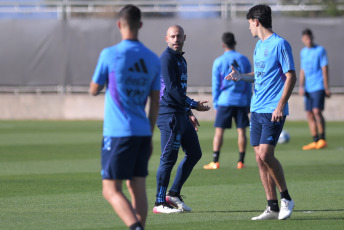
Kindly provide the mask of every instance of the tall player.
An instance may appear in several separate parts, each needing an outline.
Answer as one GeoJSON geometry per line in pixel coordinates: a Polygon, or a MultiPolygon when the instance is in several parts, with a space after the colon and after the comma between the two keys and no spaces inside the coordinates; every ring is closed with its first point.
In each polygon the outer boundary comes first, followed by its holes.
{"type": "Polygon", "coordinates": [[[161,82],[162,84],[160,98],[160,106],[157,125],[161,133],[161,151],[160,164],[156,175],[157,183],[157,189],[155,206],[152,211],[155,213],[163,213],[190,212],[192,209],[185,204],[180,193],[183,185],[191,173],[192,169],[200,159],[202,154],[198,138],[196,131],[199,124],[195,116],[192,114],[191,109],[195,109],[199,111],[207,111],[211,108],[203,104],[209,101],[195,101],[186,96],[187,84],[187,63],[183,56],[184,52],[182,50],[186,36],[182,27],[177,25],[173,25],[168,28],[165,40],[169,46],[167,48],[160,57],[161,63],[161,82]],[[178,166],[177,172],[173,183],[167,195],[166,194],[172,169],[176,162],[180,145],[185,153],[185,156],[178,166]],[[171,206],[178,207],[175,209],[171,206]]]}
{"type": "Polygon", "coordinates": [[[282,220],[290,217],[294,206],[294,202],[291,198],[288,191],[282,167],[279,161],[275,158],[274,151],[288,113],[288,100],[296,82],[296,77],[294,64],[291,47],[287,41],[272,31],[272,25],[271,8],[266,5],[256,5],[249,10],[247,14],[247,18],[252,36],[260,39],[256,45],[253,57],[254,61],[254,72],[249,74],[242,74],[232,67],[232,72],[225,78],[228,80],[242,80],[250,82],[254,82],[254,93],[251,103],[251,116],[250,129],[251,145],[253,146],[259,168],[259,173],[265,192],[268,206],[264,212],[260,215],[252,218],[252,220],[278,219],[282,220]],[[281,195],[281,210],[279,208],[276,191],[276,185],[281,195]]]}
{"type": "Polygon", "coordinates": [[[301,65],[299,86],[299,94],[305,96],[305,108],[309,127],[313,140],[313,142],[307,145],[303,146],[303,150],[318,149],[326,148],[327,144],[325,138],[325,120],[322,113],[325,106],[325,96],[330,97],[331,93],[329,89],[328,80],[328,61],[326,51],[322,46],[314,44],[312,31],[309,29],[305,29],[302,33],[302,41],[305,46],[300,53],[301,65]]]}
{"type": "Polygon", "coordinates": [[[149,157],[152,151],[152,142],[151,138],[157,117],[158,109],[160,85],[160,62],[157,56],[143,45],[138,39],[138,30],[142,27],[140,10],[135,6],[127,4],[119,13],[117,24],[123,40],[117,45],[104,49],[101,53],[90,86],[90,93],[97,96],[106,84],[105,101],[105,111],[103,132],[102,155],[101,163],[102,169],[102,176],[103,196],[111,205],[118,215],[130,229],[140,230],[144,228],[148,209],[145,180],[148,173],[147,167],[149,157]],[[122,180],[126,180],[131,199],[131,204],[122,191],[122,180]],[[148,96],[150,97],[150,108],[147,120],[145,106],[148,96]]]}
{"type": "Polygon", "coordinates": [[[225,53],[214,61],[212,71],[212,86],[213,104],[216,111],[215,128],[215,134],[213,140],[213,161],[203,167],[205,169],[217,169],[220,167],[219,158],[221,148],[223,141],[224,130],[232,127],[232,119],[234,118],[237,128],[238,138],[239,160],[237,164],[238,169],[244,168],[244,160],[245,156],[247,139],[246,136],[246,127],[249,126],[249,120],[248,115],[252,92],[252,84],[244,81],[235,82],[233,81],[228,81],[224,79],[231,71],[231,66],[234,66],[239,72],[246,73],[251,73],[251,65],[247,57],[235,51],[236,41],[233,33],[227,32],[222,35],[222,46],[224,49],[225,53]]]}

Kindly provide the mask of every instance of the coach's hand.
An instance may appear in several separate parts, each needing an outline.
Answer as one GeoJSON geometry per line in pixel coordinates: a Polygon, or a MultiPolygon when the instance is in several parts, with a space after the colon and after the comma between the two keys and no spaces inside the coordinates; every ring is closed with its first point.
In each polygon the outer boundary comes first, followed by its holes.
{"type": "Polygon", "coordinates": [[[191,122],[194,127],[196,132],[198,131],[198,130],[197,126],[201,126],[200,125],[196,117],[192,114],[192,115],[189,116],[189,118],[191,122]]]}
{"type": "Polygon", "coordinates": [[[209,102],[207,99],[206,101],[202,101],[198,102],[198,104],[196,108],[194,108],[198,111],[207,111],[211,108],[207,105],[204,105],[204,104],[209,102]]]}

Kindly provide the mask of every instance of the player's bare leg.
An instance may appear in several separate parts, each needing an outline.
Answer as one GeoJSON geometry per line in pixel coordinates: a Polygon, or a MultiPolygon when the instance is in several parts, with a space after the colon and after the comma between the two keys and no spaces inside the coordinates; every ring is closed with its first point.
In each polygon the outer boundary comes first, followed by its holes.
{"type": "Polygon", "coordinates": [[[215,130],[215,134],[213,140],[213,151],[215,152],[220,151],[223,143],[223,141],[224,130],[225,129],[221,128],[216,127],[215,130]]]}
{"type": "Polygon", "coordinates": [[[287,188],[284,175],[283,169],[279,161],[275,158],[274,153],[275,146],[267,144],[261,144],[258,149],[257,153],[260,160],[259,162],[263,163],[266,167],[268,171],[268,172],[276,184],[280,192],[285,191],[287,188]]]}
{"type": "Polygon", "coordinates": [[[143,226],[145,226],[148,210],[148,204],[146,192],[146,178],[142,177],[135,177],[131,180],[127,180],[127,185],[131,198],[131,202],[132,206],[136,213],[137,218],[142,225],[143,226]]]}
{"type": "Polygon", "coordinates": [[[131,204],[125,196],[122,191],[122,180],[104,180],[102,181],[103,187],[103,196],[111,205],[117,214],[123,221],[128,227],[138,222],[140,222],[139,221],[136,216],[135,212],[131,204]]]}
{"type": "Polygon", "coordinates": [[[317,125],[314,114],[312,111],[306,111],[306,113],[308,124],[310,131],[311,135],[314,136],[318,134],[317,127],[317,125]]]}

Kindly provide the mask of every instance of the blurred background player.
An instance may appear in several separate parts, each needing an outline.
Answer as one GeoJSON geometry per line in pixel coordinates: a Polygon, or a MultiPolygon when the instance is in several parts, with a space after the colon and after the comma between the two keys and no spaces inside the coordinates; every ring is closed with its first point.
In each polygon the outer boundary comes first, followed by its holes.
{"type": "Polygon", "coordinates": [[[138,40],[138,30],[142,27],[140,10],[135,6],[127,4],[119,13],[117,24],[123,40],[117,45],[104,49],[101,53],[90,86],[90,93],[95,96],[107,85],[105,96],[105,112],[103,130],[102,159],[102,174],[103,196],[111,205],[118,215],[130,229],[140,230],[144,228],[148,209],[145,180],[148,173],[147,169],[149,157],[152,151],[152,135],[156,120],[159,107],[160,75],[160,62],[158,57],[138,40]],[[122,191],[122,180],[127,180],[127,185],[131,200],[131,204],[122,191]],[[148,95],[150,98],[150,108],[147,120],[145,106],[148,95]]]}
{"type": "Polygon", "coordinates": [[[191,109],[195,109],[199,111],[207,111],[211,108],[203,104],[209,101],[195,101],[186,96],[187,84],[187,63],[183,56],[184,52],[182,50],[186,36],[182,27],[174,25],[168,28],[165,40],[169,46],[167,48],[160,57],[161,65],[161,83],[160,106],[157,125],[161,133],[161,151],[160,164],[157,173],[157,190],[155,206],[152,211],[155,213],[163,213],[190,212],[192,209],[185,204],[180,193],[183,185],[191,173],[192,169],[200,159],[202,154],[198,138],[196,131],[199,124],[195,116],[192,114],[191,109]],[[185,155],[178,167],[174,181],[167,195],[166,194],[172,169],[177,160],[179,149],[181,145],[185,155]],[[174,205],[178,209],[173,209],[174,205]]]}
{"type": "Polygon", "coordinates": [[[325,138],[325,120],[322,113],[325,105],[325,96],[329,98],[331,94],[328,83],[329,79],[328,74],[328,61],[326,51],[322,46],[314,44],[312,31],[309,29],[305,29],[302,33],[302,41],[305,46],[300,53],[301,67],[300,71],[299,94],[305,97],[305,108],[310,131],[313,138],[313,142],[307,145],[303,146],[303,150],[318,149],[326,148],[327,144],[325,138]]]}
{"type": "Polygon", "coordinates": [[[236,124],[238,135],[239,160],[237,164],[237,168],[240,169],[244,167],[244,160],[245,156],[247,139],[246,136],[246,127],[249,126],[249,120],[248,116],[252,93],[252,84],[244,81],[228,81],[224,79],[231,71],[231,66],[235,67],[241,73],[251,73],[251,65],[247,57],[235,51],[236,40],[233,33],[227,32],[222,35],[222,46],[226,53],[214,60],[212,71],[212,91],[214,108],[216,112],[215,127],[215,134],[213,140],[213,161],[202,168],[207,169],[218,169],[220,166],[219,161],[219,157],[223,139],[224,132],[226,128],[230,129],[232,126],[232,119],[234,118],[236,124]]]}
{"type": "Polygon", "coordinates": [[[272,25],[271,8],[266,5],[256,5],[249,10],[247,14],[247,19],[249,23],[249,28],[253,37],[258,37],[253,57],[254,65],[254,72],[247,74],[242,74],[232,67],[232,72],[225,78],[228,80],[242,80],[254,83],[254,92],[251,103],[250,142],[254,149],[260,176],[265,192],[267,200],[267,206],[264,212],[260,215],[252,218],[254,220],[278,219],[282,220],[290,217],[295,204],[289,195],[282,166],[275,156],[275,147],[283,127],[286,117],[289,113],[288,108],[288,100],[296,82],[296,77],[293,57],[291,47],[287,41],[272,31],[272,25]],[[281,209],[279,209],[276,191],[276,185],[281,195],[281,209]]]}

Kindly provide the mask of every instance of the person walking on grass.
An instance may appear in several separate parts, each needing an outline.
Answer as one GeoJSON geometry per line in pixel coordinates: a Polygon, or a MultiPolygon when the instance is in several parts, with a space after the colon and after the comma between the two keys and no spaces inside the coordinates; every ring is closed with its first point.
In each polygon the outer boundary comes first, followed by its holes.
{"type": "Polygon", "coordinates": [[[254,149],[257,163],[259,168],[259,172],[267,200],[267,207],[261,215],[251,218],[255,220],[278,219],[283,220],[290,217],[295,205],[288,191],[286,182],[282,166],[275,156],[275,147],[289,111],[288,110],[288,100],[296,82],[296,77],[293,57],[291,47],[287,41],[272,31],[272,25],[271,8],[266,5],[256,5],[249,10],[247,14],[247,18],[252,36],[260,38],[255,47],[253,56],[254,66],[254,72],[247,74],[241,73],[232,66],[232,72],[225,78],[228,80],[254,82],[254,92],[251,103],[250,142],[254,149]],[[281,199],[281,209],[279,209],[276,190],[276,185],[280,193],[281,199]]]}
{"type": "Polygon", "coordinates": [[[248,116],[252,93],[252,84],[244,81],[240,81],[236,82],[232,81],[228,81],[223,78],[231,72],[231,66],[234,66],[239,72],[246,73],[251,73],[251,65],[247,57],[235,51],[236,42],[234,34],[230,32],[227,32],[222,35],[222,46],[224,49],[225,53],[214,61],[212,71],[212,90],[214,109],[216,110],[215,129],[215,134],[213,140],[213,161],[208,164],[203,166],[204,169],[216,169],[220,168],[219,157],[223,141],[224,130],[232,128],[232,119],[234,118],[236,125],[238,136],[239,159],[236,168],[241,169],[245,167],[244,162],[247,141],[246,134],[246,127],[249,126],[249,120],[248,116]]]}
{"type": "Polygon", "coordinates": [[[131,230],[144,230],[148,208],[145,180],[148,173],[148,161],[152,151],[152,136],[157,117],[159,106],[160,78],[160,62],[158,57],[138,40],[138,31],[142,26],[140,9],[132,5],[126,5],[119,13],[117,24],[123,40],[117,45],[104,49],[101,53],[90,86],[90,93],[95,96],[99,94],[102,89],[106,84],[105,101],[105,109],[101,158],[103,196],[111,205],[117,214],[131,230]],[[123,180],[125,179],[131,199],[131,203],[126,197],[122,191],[123,180]],[[150,97],[150,106],[148,119],[145,112],[145,106],[148,97],[150,97]]]}
{"type": "Polygon", "coordinates": [[[209,101],[195,101],[191,99],[186,95],[187,87],[187,63],[183,56],[184,52],[182,50],[186,36],[182,27],[178,25],[173,25],[168,28],[165,39],[168,45],[167,49],[160,55],[161,65],[161,81],[160,106],[157,125],[161,133],[161,151],[160,164],[156,174],[157,186],[155,205],[153,209],[153,213],[167,213],[190,212],[191,208],[186,205],[181,194],[181,190],[185,182],[190,175],[194,167],[201,157],[202,153],[196,130],[199,125],[197,118],[193,114],[191,109],[195,109],[199,111],[207,111],[211,108],[204,104],[209,101]],[[174,182],[166,195],[170,179],[171,172],[177,160],[180,145],[185,153],[183,160],[179,163],[174,182]]]}
{"type": "Polygon", "coordinates": [[[327,147],[327,143],[325,137],[325,120],[322,113],[325,106],[325,97],[330,97],[331,94],[328,83],[329,79],[328,74],[328,61],[326,51],[323,47],[315,44],[313,40],[313,32],[309,29],[305,29],[302,33],[302,41],[305,46],[300,53],[301,65],[299,87],[299,94],[305,97],[305,108],[309,127],[313,140],[313,142],[307,145],[303,146],[302,150],[321,149],[327,147]]]}

